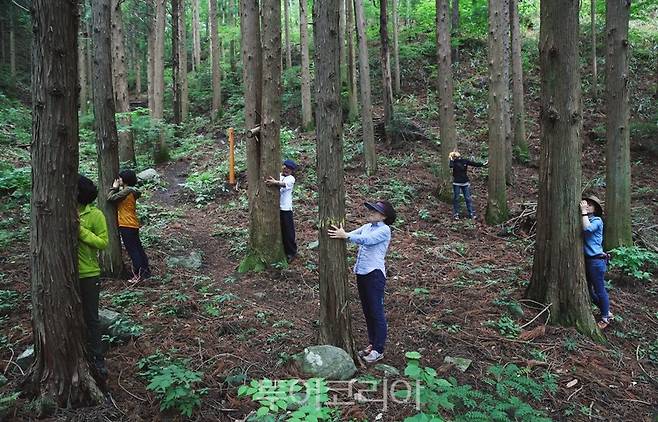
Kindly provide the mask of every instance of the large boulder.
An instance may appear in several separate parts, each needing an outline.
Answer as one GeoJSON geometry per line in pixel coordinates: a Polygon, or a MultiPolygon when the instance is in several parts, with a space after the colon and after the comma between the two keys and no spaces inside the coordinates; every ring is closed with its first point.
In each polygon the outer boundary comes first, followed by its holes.
{"type": "Polygon", "coordinates": [[[329,380],[348,380],[356,373],[357,369],[353,360],[347,352],[340,348],[329,345],[321,345],[317,346],[312,346],[304,349],[303,358],[301,368],[304,373],[311,377],[320,377],[329,380]]]}
{"type": "Polygon", "coordinates": [[[156,179],[159,179],[160,175],[159,174],[155,169],[149,168],[137,174],[137,178],[141,181],[148,181],[156,179]]]}
{"type": "Polygon", "coordinates": [[[202,265],[202,255],[200,251],[192,251],[189,255],[175,256],[171,256],[167,258],[166,262],[167,266],[174,268],[178,267],[196,270],[200,269],[202,265]]]}
{"type": "Polygon", "coordinates": [[[99,311],[99,323],[101,334],[109,335],[123,341],[126,341],[132,338],[137,338],[141,333],[142,327],[135,324],[129,318],[109,309],[100,308],[99,311]]]}

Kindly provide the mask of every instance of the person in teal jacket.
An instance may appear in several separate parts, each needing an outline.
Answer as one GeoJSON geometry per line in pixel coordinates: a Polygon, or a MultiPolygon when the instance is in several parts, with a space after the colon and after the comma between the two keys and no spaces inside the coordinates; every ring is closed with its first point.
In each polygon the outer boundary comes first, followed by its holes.
{"type": "Polygon", "coordinates": [[[98,189],[90,179],[80,175],[78,183],[78,209],[80,226],[79,231],[79,246],[78,250],[80,291],[84,318],[87,329],[87,345],[89,359],[93,362],[96,369],[101,377],[106,377],[108,373],[105,365],[101,342],[100,328],[98,311],[99,307],[100,284],[100,276],[101,272],[98,260],[98,252],[107,247],[109,241],[106,221],[102,211],[93,205],[98,193],[98,189]]]}

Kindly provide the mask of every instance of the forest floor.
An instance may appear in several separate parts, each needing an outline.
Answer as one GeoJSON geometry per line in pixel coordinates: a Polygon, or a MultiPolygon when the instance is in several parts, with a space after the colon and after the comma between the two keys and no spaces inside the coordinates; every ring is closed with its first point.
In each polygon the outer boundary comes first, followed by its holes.
{"type": "MultiPolygon", "coordinates": [[[[658,286],[655,279],[644,284],[616,279],[609,285],[613,311],[618,318],[605,333],[607,344],[597,344],[570,329],[546,325],[547,314],[540,305],[522,299],[531,273],[533,244],[528,225],[514,233],[473,220],[451,218],[451,205],[436,200],[434,167],[438,154],[434,141],[411,141],[394,150],[379,143],[379,173],[369,178],[363,174],[356,130],[346,127],[346,153],[347,229],[365,223],[364,201],[386,197],[396,205],[399,219],[395,226],[387,260],[389,274],[385,301],[390,333],[384,362],[404,372],[406,351],[420,351],[422,365],[436,368],[442,377],[453,377],[478,389],[492,388],[483,381],[492,365],[516,364],[537,380],[551,373],[559,388],[533,404],[555,420],[655,421],[658,416],[658,363],[647,358],[647,347],[658,339],[658,286]],[[474,362],[464,373],[443,362],[446,356],[469,358],[474,362]],[[502,334],[521,327],[520,335],[509,338],[502,334]]],[[[139,374],[138,361],[158,353],[188,360],[187,367],[203,373],[202,386],[208,389],[191,421],[242,420],[257,408],[251,400],[236,397],[240,379],[280,379],[301,377],[292,356],[317,343],[319,305],[316,240],[317,194],[315,187],[315,150],[313,134],[296,133],[284,148],[300,162],[294,198],[299,255],[289,267],[253,274],[237,274],[236,269],[246,249],[249,222],[243,173],[236,188],[218,189],[215,199],[197,202],[198,196],[183,185],[190,175],[215,166],[227,155],[224,139],[199,143],[190,153],[158,168],[161,182],[147,185],[140,207],[144,225],[142,235],[155,277],[135,285],[119,280],[104,280],[101,307],[117,310],[145,328],[138,339],[112,345],[107,354],[109,389],[114,402],[95,408],[61,411],[50,420],[87,421],[180,420],[172,411],[161,412],[160,403],[139,374]],[[186,257],[197,252],[203,257],[199,269],[172,267],[170,257],[186,257]]],[[[12,346],[0,349],[0,369],[10,381],[6,389],[15,387],[22,376],[14,359],[31,342],[28,243],[16,242],[0,252],[1,288],[20,292],[22,301],[2,324],[12,346]]],[[[633,151],[633,211],[654,223],[658,212],[658,163],[655,157],[633,151]]],[[[508,193],[512,216],[519,215],[526,204],[536,201],[538,141],[536,102],[528,106],[531,149],[530,165],[514,164],[515,180],[508,193]]],[[[399,421],[416,413],[412,403],[396,403],[368,402],[342,408],[343,419],[399,421]]],[[[586,137],[583,155],[584,177],[597,194],[604,197],[599,178],[605,174],[602,144],[586,137]]],[[[357,347],[364,345],[367,337],[354,279],[350,278],[351,311],[357,347]]],[[[473,169],[471,177],[477,216],[483,216],[486,203],[486,170],[473,169]]],[[[465,155],[480,156],[483,138],[466,135],[459,145],[465,155]]],[[[27,420],[31,416],[27,405],[16,407],[9,420],[27,420]]],[[[381,373],[373,368],[359,368],[359,378],[381,379],[381,373]]],[[[585,124],[585,134],[600,122],[589,118],[585,124]]],[[[418,123],[429,131],[435,131],[427,121],[418,123]]],[[[357,250],[348,249],[351,265],[357,250]]],[[[238,149],[247,141],[239,139],[238,149]]]]}

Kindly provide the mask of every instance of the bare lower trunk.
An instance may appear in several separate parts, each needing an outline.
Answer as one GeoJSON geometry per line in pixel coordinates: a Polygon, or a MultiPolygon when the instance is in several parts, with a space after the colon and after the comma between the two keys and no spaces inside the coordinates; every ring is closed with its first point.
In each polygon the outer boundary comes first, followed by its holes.
{"type": "Polygon", "coordinates": [[[192,60],[193,67],[193,71],[196,71],[200,65],[201,59],[201,51],[200,28],[199,4],[199,0],[192,0],[193,15],[192,28],[192,32],[193,62],[192,60]]]}
{"type": "Polygon", "coordinates": [[[606,21],[607,47],[606,52],[606,111],[607,120],[606,143],[606,207],[607,215],[605,231],[605,246],[607,250],[622,246],[632,245],[631,210],[631,187],[630,142],[629,77],[629,42],[628,38],[630,5],[630,1],[618,1],[607,2],[606,21]]]}
{"type": "Polygon", "coordinates": [[[119,143],[115,118],[115,98],[113,90],[111,36],[111,18],[112,0],[91,0],[92,18],[92,44],[93,60],[92,85],[94,93],[94,122],[96,138],[99,195],[97,202],[105,217],[107,224],[109,244],[99,255],[101,267],[104,275],[116,278],[123,276],[124,272],[118,228],[117,213],[116,206],[106,200],[106,196],[119,172],[119,143]]]}
{"type": "Polygon", "coordinates": [[[523,77],[521,50],[521,37],[519,23],[518,4],[518,0],[510,0],[510,20],[512,80],[513,114],[512,120],[513,124],[513,145],[515,153],[518,157],[527,159],[528,155],[528,147],[526,139],[523,77]]]}
{"type": "Polygon", "coordinates": [[[300,0],[300,34],[301,56],[301,98],[302,120],[302,128],[307,131],[313,128],[313,120],[311,100],[311,88],[310,65],[308,39],[308,32],[307,13],[306,9],[307,5],[306,0],[300,0]]]}
{"type": "Polygon", "coordinates": [[[388,30],[387,0],[380,1],[380,48],[382,75],[382,89],[384,116],[384,127],[387,144],[391,145],[393,138],[393,129],[392,125],[393,117],[393,97],[390,58],[388,30]]]}
{"type": "Polygon", "coordinates": [[[155,120],[163,120],[164,94],[164,55],[165,41],[164,43],[166,14],[165,0],[154,0],[155,4],[155,12],[153,24],[154,28],[153,61],[153,106],[152,115],[155,120]]]}
{"type": "Polygon", "coordinates": [[[359,47],[358,58],[359,56],[359,70],[361,101],[361,111],[364,153],[365,170],[367,175],[374,175],[377,171],[377,156],[375,147],[372,106],[371,97],[369,60],[368,53],[366,25],[363,0],[354,0],[357,32],[359,47]]]}
{"type": "Polygon", "coordinates": [[[80,40],[78,44],[78,65],[79,73],[80,95],[80,113],[83,115],[87,114],[88,110],[88,86],[86,66],[86,59],[87,51],[86,53],[84,38],[80,36],[80,40]]]}
{"type": "Polygon", "coordinates": [[[590,0],[590,5],[591,46],[592,79],[592,95],[594,99],[598,99],[598,79],[597,64],[596,41],[596,0],[590,0]]]}
{"type": "Polygon", "coordinates": [[[354,121],[358,116],[358,93],[357,84],[356,61],[356,51],[354,43],[354,34],[355,22],[353,10],[353,0],[345,0],[346,8],[346,31],[347,53],[348,101],[349,120],[354,121]]]}
{"type": "Polygon", "coordinates": [[[180,124],[182,121],[182,91],[181,68],[180,58],[181,54],[180,32],[180,25],[181,5],[180,0],[171,0],[171,16],[172,28],[171,32],[172,38],[172,68],[173,108],[173,120],[175,124],[180,124]]]}
{"type": "Polygon", "coordinates": [[[290,24],[289,3],[289,0],[283,0],[284,8],[284,25],[285,39],[286,57],[286,68],[288,69],[292,67],[292,52],[291,47],[290,32],[289,28],[290,24]]]}
{"type": "MultiPolygon", "coordinates": [[[[459,0],[452,0],[451,26],[451,34],[452,38],[457,38],[459,35],[460,13],[459,8],[459,0]]],[[[452,63],[459,63],[459,47],[456,42],[451,49],[452,63]]]]}
{"type": "Polygon", "coordinates": [[[154,103],[153,96],[154,56],[154,43],[155,39],[154,34],[155,29],[153,26],[153,22],[151,22],[147,39],[147,95],[149,112],[151,117],[153,117],[154,103]]]}
{"type": "Polygon", "coordinates": [[[103,396],[92,376],[85,355],[85,329],[78,287],[78,219],[76,198],[71,193],[77,191],[78,169],[78,73],[77,68],[78,6],[76,2],[57,3],[45,0],[34,0],[32,20],[33,33],[32,98],[33,111],[31,160],[32,172],[30,251],[32,322],[35,358],[23,387],[37,402],[37,416],[48,416],[48,402],[60,407],[92,405],[102,403],[103,396]]]}
{"type": "MultiPolygon", "coordinates": [[[[346,6],[345,2],[350,0],[338,0],[339,14],[339,30],[338,34],[339,46],[339,52],[338,56],[340,63],[340,73],[341,87],[340,91],[342,97],[342,88],[343,84],[347,79],[347,67],[346,46],[345,42],[346,32],[346,6]]],[[[342,99],[341,101],[341,107],[342,105],[342,99]]]]}
{"type": "Polygon", "coordinates": [[[505,82],[505,94],[503,104],[504,109],[503,114],[505,146],[505,180],[508,185],[513,184],[514,175],[513,170],[513,151],[512,140],[513,136],[512,131],[511,110],[510,71],[510,66],[511,48],[509,4],[511,0],[501,0],[503,9],[500,16],[501,20],[501,35],[503,42],[503,56],[502,63],[503,79],[505,82]]]}
{"type": "Polygon", "coordinates": [[[222,108],[221,99],[221,85],[220,62],[220,55],[219,34],[216,4],[216,0],[209,0],[209,6],[211,38],[211,49],[212,86],[212,118],[214,119],[218,118],[222,108]]]}
{"type": "Polygon", "coordinates": [[[185,6],[186,0],[179,0],[181,12],[179,16],[180,43],[179,64],[179,75],[181,87],[181,121],[184,122],[187,118],[189,110],[189,96],[188,73],[187,37],[186,26],[185,6]]]}
{"type": "Polygon", "coordinates": [[[330,239],[326,231],[333,225],[342,225],[345,221],[345,198],[342,145],[342,119],[340,103],[340,76],[339,63],[336,58],[340,51],[338,35],[339,17],[338,0],[314,1],[313,16],[314,23],[316,92],[317,112],[316,116],[317,166],[319,197],[319,275],[320,297],[320,342],[342,348],[355,359],[358,359],[352,334],[348,287],[348,276],[346,260],[346,246],[343,240],[330,239]]]}
{"type": "Polygon", "coordinates": [[[456,147],[456,128],[453,97],[453,88],[449,15],[449,0],[436,0],[436,38],[438,63],[437,86],[439,101],[439,122],[441,138],[441,146],[440,171],[438,183],[438,193],[440,198],[447,200],[451,199],[452,189],[452,175],[449,166],[449,155],[456,147]]]}
{"type": "Polygon", "coordinates": [[[142,77],[141,73],[142,73],[141,61],[141,57],[137,57],[134,64],[135,80],[135,95],[140,98],[142,91],[142,77]]]}
{"type": "Polygon", "coordinates": [[[578,205],[581,197],[581,161],[573,157],[580,157],[582,147],[580,133],[582,125],[581,87],[579,71],[578,41],[578,3],[570,0],[554,0],[541,3],[540,49],[541,91],[541,147],[537,220],[537,235],[531,280],[526,292],[527,297],[550,306],[550,321],[554,324],[574,326],[582,333],[602,340],[590,310],[590,303],[585,280],[582,238],[581,218],[578,205]]]}
{"type": "Polygon", "coordinates": [[[393,19],[393,70],[394,94],[400,94],[401,88],[400,62],[399,57],[399,25],[398,2],[397,0],[391,0],[392,13],[393,19]]]}
{"type": "Polygon", "coordinates": [[[9,31],[10,59],[10,69],[11,83],[15,85],[17,75],[16,66],[16,27],[16,20],[14,16],[14,7],[12,4],[10,7],[11,9],[9,14],[10,22],[9,31]]]}

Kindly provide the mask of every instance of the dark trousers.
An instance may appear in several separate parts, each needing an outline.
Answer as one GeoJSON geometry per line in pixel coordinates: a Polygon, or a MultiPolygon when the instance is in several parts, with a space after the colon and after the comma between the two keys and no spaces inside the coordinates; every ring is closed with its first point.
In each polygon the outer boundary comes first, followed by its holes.
{"type": "Polygon", "coordinates": [[[470,190],[470,186],[458,186],[453,184],[453,215],[458,217],[460,210],[460,203],[459,201],[460,197],[460,193],[464,193],[463,194],[468,212],[470,218],[474,216],[474,214],[470,190]]]}
{"type": "Polygon", "coordinates": [[[375,270],[365,275],[357,275],[357,284],[359,296],[366,322],[369,342],[377,352],[383,353],[387,336],[387,323],[384,311],[384,292],[386,283],[386,279],[381,270],[375,270]]]}
{"type": "Polygon", "coordinates": [[[101,343],[100,323],[98,314],[100,287],[101,283],[99,277],[90,277],[88,278],[81,278],[79,281],[84,320],[87,328],[87,349],[90,360],[97,362],[104,361],[101,343]]]}
{"type": "Polygon", "coordinates": [[[139,237],[139,229],[124,227],[119,227],[119,229],[122,241],[132,261],[132,268],[134,275],[138,275],[143,278],[147,278],[151,276],[148,259],[145,253],[139,237]]]}
{"type": "Polygon", "coordinates": [[[281,210],[280,213],[280,218],[283,244],[285,253],[287,257],[294,257],[297,253],[297,248],[295,236],[295,230],[293,216],[293,212],[281,210]]]}
{"type": "Polygon", "coordinates": [[[605,286],[604,280],[607,267],[605,259],[596,259],[586,258],[585,261],[586,276],[589,292],[593,303],[600,309],[602,317],[607,317],[609,314],[609,298],[605,286]]]}

